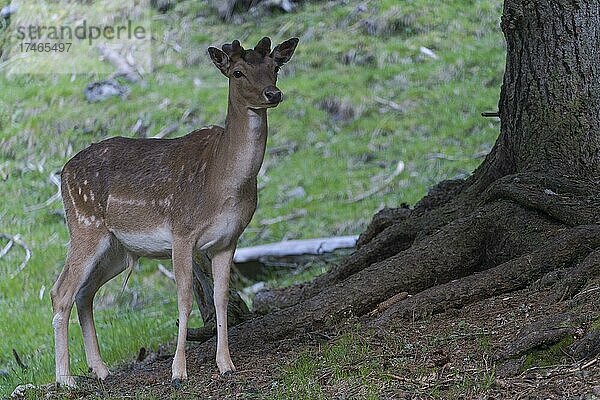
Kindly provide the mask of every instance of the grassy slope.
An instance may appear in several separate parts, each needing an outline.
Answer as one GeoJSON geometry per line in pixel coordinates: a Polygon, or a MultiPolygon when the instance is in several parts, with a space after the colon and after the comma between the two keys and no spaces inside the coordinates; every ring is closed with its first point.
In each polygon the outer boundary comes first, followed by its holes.
{"type": "MultiPolygon", "coordinates": [[[[264,34],[278,41],[297,35],[302,39],[296,54],[279,82],[288,100],[270,114],[270,148],[294,144],[296,151],[291,154],[267,155],[268,168],[256,216],[240,242],[245,245],[283,239],[357,233],[380,207],[416,202],[434,182],[469,173],[481,160],[473,156],[489,149],[498,131],[497,123],[479,117],[479,112],[496,108],[504,60],[502,39],[498,25],[502,2],[460,0],[441,2],[430,0],[361,2],[354,1],[309,3],[295,13],[248,20],[240,25],[224,25],[196,1],[182,1],[176,9],[155,19],[154,73],[146,77],[144,85],[134,85],[127,101],[114,98],[98,104],[86,104],[82,92],[87,83],[102,76],[0,76],[0,232],[21,235],[34,251],[28,267],[13,279],[9,278],[24,254],[17,248],[0,260],[0,371],[0,396],[7,394],[18,383],[51,381],[53,374],[53,351],[49,291],[63,264],[68,235],[61,217],[51,214],[60,204],[28,213],[23,208],[43,202],[56,190],[48,181],[49,172],[59,169],[69,157],[92,142],[116,135],[132,136],[132,128],[141,118],[151,136],[173,122],[182,121],[176,136],[208,123],[223,123],[226,100],[226,80],[210,65],[205,53],[206,47],[239,37],[245,45],[252,45],[264,34]],[[356,116],[351,120],[335,123],[318,103],[334,96],[353,106],[356,116]],[[385,190],[360,202],[347,204],[346,200],[382,182],[402,159],[407,169],[385,190]],[[308,216],[261,228],[259,221],[289,213],[298,208],[307,209],[308,216]],[[342,57],[352,50],[371,59],[366,65],[343,64],[342,57]],[[12,358],[11,349],[15,348],[30,367],[22,373],[12,358]],[[405,111],[398,111],[377,102],[375,96],[401,104],[405,111]],[[284,194],[301,185],[308,195],[291,199],[284,194]],[[431,48],[440,58],[433,59],[420,55],[419,46],[431,48]],[[380,33],[367,35],[363,21],[371,20],[380,33]],[[366,11],[357,12],[358,4],[366,4],[366,11]],[[431,157],[442,152],[449,158],[431,157]],[[178,53],[174,42],[183,48],[178,53]]],[[[97,298],[100,308],[96,315],[102,351],[110,366],[132,358],[141,346],[154,348],[176,336],[174,286],[157,273],[153,262],[144,260],[121,295],[121,277],[103,287],[97,298]]],[[[74,312],[71,327],[72,365],[75,373],[86,373],[81,337],[74,312]]]]}

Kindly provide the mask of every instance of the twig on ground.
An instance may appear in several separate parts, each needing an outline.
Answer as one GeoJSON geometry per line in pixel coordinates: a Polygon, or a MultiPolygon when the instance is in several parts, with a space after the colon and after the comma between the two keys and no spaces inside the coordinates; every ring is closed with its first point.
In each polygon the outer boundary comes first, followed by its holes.
{"type": "Polygon", "coordinates": [[[164,128],[156,135],[151,137],[151,138],[156,139],[160,139],[170,135],[171,134],[175,132],[179,129],[179,123],[174,123],[164,128]]]}
{"type": "Polygon", "coordinates": [[[483,157],[485,157],[489,152],[489,150],[484,150],[486,151],[481,151],[473,154],[472,156],[464,157],[458,157],[452,156],[442,153],[431,153],[426,156],[427,159],[440,159],[452,161],[464,161],[472,159],[477,159],[483,157]]]}
{"type": "Polygon", "coordinates": [[[409,297],[409,296],[408,292],[401,292],[378,304],[378,306],[368,314],[372,316],[380,313],[386,310],[393,305],[409,297]]]}
{"type": "Polygon", "coordinates": [[[383,374],[386,376],[401,382],[403,382],[407,381],[407,378],[402,377],[394,374],[389,373],[385,373],[387,374],[383,374]]]}
{"type": "Polygon", "coordinates": [[[403,107],[399,104],[391,100],[385,99],[378,96],[374,96],[373,98],[376,102],[389,107],[394,110],[402,112],[406,111],[404,107],[403,107]]]}
{"type": "Polygon", "coordinates": [[[120,75],[124,77],[129,81],[134,83],[140,80],[140,76],[133,66],[129,64],[127,60],[117,52],[106,45],[102,44],[97,46],[98,50],[104,59],[108,61],[116,67],[117,71],[116,75],[120,75]]]}
{"type": "MultiPolygon", "coordinates": [[[[19,234],[13,236],[5,233],[0,233],[0,238],[3,238],[9,240],[9,243],[12,242],[22,247],[25,252],[25,256],[23,261],[21,264],[13,274],[11,274],[11,280],[24,269],[27,265],[31,257],[32,253],[28,245],[21,238],[19,234]]],[[[8,252],[13,245],[8,245],[1,251],[4,251],[8,247],[10,248],[5,252],[8,252]]]]}
{"type": "Polygon", "coordinates": [[[569,371],[570,372],[575,372],[586,369],[593,365],[597,363],[599,359],[598,357],[595,358],[587,362],[580,367],[579,368],[575,368],[569,371]]]}
{"type": "Polygon", "coordinates": [[[42,203],[31,206],[24,207],[24,211],[28,212],[35,211],[47,207],[56,201],[61,199],[61,188],[60,171],[53,171],[49,176],[49,181],[57,187],[57,192],[45,201],[42,203]]]}
{"type": "Polygon", "coordinates": [[[264,219],[260,221],[260,225],[271,225],[305,216],[307,215],[307,210],[305,209],[298,209],[288,214],[269,219],[264,219]]]}
{"type": "Polygon", "coordinates": [[[486,112],[482,112],[481,115],[483,117],[500,117],[500,115],[499,111],[484,111],[486,112]]]}
{"type": "Polygon", "coordinates": [[[379,185],[373,188],[368,191],[358,195],[346,201],[346,203],[352,203],[361,201],[379,192],[385,188],[392,183],[395,178],[403,172],[404,168],[404,161],[399,161],[396,168],[394,172],[389,176],[379,185]]]}
{"type": "Polygon", "coordinates": [[[600,290],[600,286],[598,287],[594,287],[583,291],[579,293],[573,297],[574,299],[580,296],[582,296],[589,293],[600,290]]]}
{"type": "Polygon", "coordinates": [[[0,252],[0,258],[1,258],[9,252],[12,247],[14,243],[14,241],[13,240],[9,240],[9,241],[6,245],[0,252]]]}
{"type": "Polygon", "coordinates": [[[158,270],[164,275],[168,278],[173,281],[175,281],[175,278],[174,273],[167,269],[164,265],[160,264],[158,264],[158,270]]]}

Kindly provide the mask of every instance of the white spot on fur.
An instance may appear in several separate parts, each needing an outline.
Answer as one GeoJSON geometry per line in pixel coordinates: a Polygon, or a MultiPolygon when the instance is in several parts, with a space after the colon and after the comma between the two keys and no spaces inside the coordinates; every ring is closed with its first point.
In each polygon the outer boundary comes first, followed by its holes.
{"type": "Polygon", "coordinates": [[[85,194],[83,194],[83,201],[86,202],[87,202],[87,195],[85,194]]]}
{"type": "Polygon", "coordinates": [[[121,198],[111,195],[109,195],[108,199],[108,203],[117,203],[122,205],[137,206],[144,206],[147,204],[146,200],[142,199],[133,199],[121,198]]]}

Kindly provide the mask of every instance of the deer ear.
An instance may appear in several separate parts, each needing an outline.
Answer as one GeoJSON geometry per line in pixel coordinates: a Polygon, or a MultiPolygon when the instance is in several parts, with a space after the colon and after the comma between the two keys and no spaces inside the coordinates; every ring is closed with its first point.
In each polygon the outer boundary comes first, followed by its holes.
{"type": "Polygon", "coordinates": [[[292,38],[283,42],[275,47],[271,53],[270,56],[274,61],[277,66],[281,66],[286,63],[290,60],[294,52],[299,41],[299,38],[292,38]]]}
{"type": "Polygon", "coordinates": [[[224,75],[228,77],[228,72],[230,64],[230,60],[228,55],[223,51],[215,47],[209,47],[208,52],[211,59],[215,65],[222,73],[224,75]]]}

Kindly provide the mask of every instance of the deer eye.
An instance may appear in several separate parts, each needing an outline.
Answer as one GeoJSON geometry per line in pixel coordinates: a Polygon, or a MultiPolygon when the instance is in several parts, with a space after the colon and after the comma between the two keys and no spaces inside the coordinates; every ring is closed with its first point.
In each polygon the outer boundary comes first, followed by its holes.
{"type": "Polygon", "coordinates": [[[240,77],[244,76],[242,72],[238,70],[237,70],[233,72],[233,76],[236,78],[242,78],[240,77]]]}

